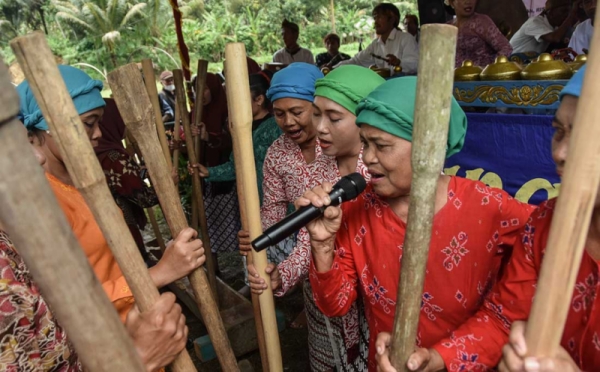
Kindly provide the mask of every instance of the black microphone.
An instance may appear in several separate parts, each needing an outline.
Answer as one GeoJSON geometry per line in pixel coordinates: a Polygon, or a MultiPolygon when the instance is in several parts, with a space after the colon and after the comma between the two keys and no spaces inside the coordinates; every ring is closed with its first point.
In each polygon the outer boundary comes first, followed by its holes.
{"type": "MultiPolygon", "coordinates": [[[[253,248],[258,252],[276,244],[300,229],[310,222],[323,214],[326,207],[319,208],[313,205],[309,205],[301,208],[275,224],[269,228],[261,235],[252,241],[253,248]]],[[[337,206],[346,201],[354,199],[366,189],[366,180],[358,173],[353,173],[340,179],[333,187],[329,196],[331,200],[330,206],[337,206]]]]}

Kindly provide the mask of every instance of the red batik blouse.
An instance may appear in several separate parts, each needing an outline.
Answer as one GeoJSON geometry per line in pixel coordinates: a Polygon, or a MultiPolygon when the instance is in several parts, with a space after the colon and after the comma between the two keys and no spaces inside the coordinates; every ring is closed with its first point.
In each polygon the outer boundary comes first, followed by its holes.
{"type": "MultiPolygon", "coordinates": [[[[435,345],[435,349],[442,355],[449,371],[482,371],[497,365],[502,355],[502,346],[508,342],[508,336],[512,321],[528,319],[547,242],[556,199],[542,203],[530,217],[524,229],[520,231],[520,239],[515,245],[511,259],[506,266],[504,275],[494,288],[479,311],[467,322],[446,338],[435,345]]],[[[585,252],[581,263],[561,344],[583,371],[597,371],[600,367],[600,301],[599,296],[600,284],[599,280],[600,262],[585,252]]]]}
{"type": "MultiPolygon", "coordinates": [[[[502,262],[507,256],[517,237],[517,233],[524,224],[534,207],[518,202],[502,190],[491,188],[480,182],[456,177],[452,177],[448,186],[448,202],[436,214],[434,220],[416,344],[421,347],[430,347],[440,340],[448,336],[478,310],[485,296],[496,280],[502,262]]],[[[369,355],[369,371],[375,371],[375,339],[380,332],[390,332],[393,324],[406,224],[396,215],[390,207],[373,192],[372,187],[368,187],[355,201],[342,204],[343,218],[341,227],[336,236],[336,251],[332,268],[328,272],[318,273],[312,262],[309,275],[316,303],[326,316],[340,316],[346,313],[359,294],[363,297],[370,332],[369,355]]]]}

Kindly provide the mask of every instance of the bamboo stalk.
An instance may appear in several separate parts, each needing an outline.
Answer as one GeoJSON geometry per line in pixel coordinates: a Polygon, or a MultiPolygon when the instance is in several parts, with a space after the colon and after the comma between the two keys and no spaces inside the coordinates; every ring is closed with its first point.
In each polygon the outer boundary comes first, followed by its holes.
{"type": "MultiPolygon", "coordinates": [[[[192,195],[198,212],[198,216],[200,227],[200,232],[206,254],[206,266],[211,290],[218,305],[217,282],[215,270],[215,266],[211,252],[211,245],[208,231],[201,180],[199,172],[195,172],[192,176],[192,195]]],[[[183,74],[181,70],[177,69],[173,71],[175,86],[177,106],[181,115],[185,135],[185,139],[189,160],[192,165],[198,164],[193,160],[197,158],[194,150],[194,146],[189,117],[186,110],[185,103],[186,103],[184,91],[183,74]]]]}
{"type": "MultiPolygon", "coordinates": [[[[237,145],[233,150],[238,152],[236,167],[240,167],[240,172],[244,193],[244,201],[251,240],[258,237],[262,232],[260,209],[252,140],[252,123],[251,100],[245,48],[243,43],[229,43],[226,47],[227,96],[228,100],[230,126],[232,135],[237,137],[237,145]]],[[[265,272],[267,265],[266,251],[257,252],[252,250],[252,260],[258,272],[267,284],[267,288],[259,297],[260,306],[265,336],[266,347],[269,365],[269,370],[273,372],[282,371],[282,362],[280,345],[276,319],[273,294],[270,284],[270,279],[265,272]]]]}
{"type": "MultiPolygon", "coordinates": [[[[160,296],[127,226],[122,213],[114,201],[107,184],[106,179],[84,128],[43,34],[33,33],[27,36],[16,38],[11,42],[11,46],[25,74],[42,112],[58,145],[72,181],[82,195],[93,214],[121,269],[141,311],[149,311],[160,296]]],[[[173,363],[173,368],[180,371],[196,371],[188,353],[185,349],[173,363]]]]}
{"type": "MultiPolygon", "coordinates": [[[[174,147],[172,158],[173,167],[178,170],[179,168],[180,149],[181,137],[181,122],[182,116],[186,114],[186,111],[181,112],[180,105],[176,103],[175,107],[174,120],[174,127],[173,131],[172,140],[174,147]]],[[[179,184],[176,185],[177,190],[179,190],[179,184]]]]}
{"type": "MultiPolygon", "coordinates": [[[[116,103],[131,134],[136,140],[147,165],[153,184],[162,206],[168,224],[173,236],[177,236],[180,231],[187,227],[185,215],[176,189],[173,183],[156,135],[152,132],[151,127],[154,121],[152,108],[140,74],[135,64],[129,64],[109,73],[108,79],[114,95],[116,103]]],[[[194,271],[189,277],[202,316],[223,371],[239,371],[236,361],[214,298],[211,293],[209,283],[204,272],[201,268],[194,271]]]]}
{"type": "Polygon", "coordinates": [[[415,109],[411,160],[412,168],[412,177],[407,229],[403,251],[391,348],[391,362],[398,372],[408,371],[407,362],[415,347],[425,275],[435,208],[437,184],[445,160],[453,83],[453,65],[447,61],[454,61],[456,48],[457,28],[449,25],[431,24],[422,27],[415,109]]]}
{"type": "Polygon", "coordinates": [[[0,159],[0,219],[41,290],[53,313],[65,329],[83,364],[90,372],[135,371],[142,372],[146,370],[116,312],[99,283],[48,184],[42,168],[31,152],[23,126],[16,118],[19,108],[19,98],[12,86],[6,65],[0,60],[0,159]]]}
{"type": "MultiPolygon", "coordinates": [[[[203,112],[203,108],[202,99],[207,75],[208,61],[204,60],[198,60],[196,83],[194,88],[196,93],[196,101],[194,107],[193,123],[200,128],[203,112]]],[[[193,138],[194,152],[196,155],[192,163],[200,163],[200,155],[203,150],[201,147],[201,141],[200,136],[196,135],[193,138]]],[[[195,230],[199,228],[199,213],[197,203],[193,199],[192,218],[192,226],[195,230]]]]}
{"type": "MultiPolygon", "coordinates": [[[[261,313],[259,296],[256,294],[251,292],[251,297],[253,308],[256,331],[263,372],[269,372],[269,367],[264,330],[261,313]]],[[[248,220],[246,209],[244,188],[242,171],[241,167],[237,166],[235,167],[236,177],[236,185],[239,205],[242,230],[249,231],[248,220]]],[[[237,136],[232,136],[232,139],[234,151],[234,163],[237,164],[241,163],[239,145],[237,136]]],[[[251,253],[245,256],[247,265],[253,265],[252,255],[251,253]]]]}
{"type": "Polygon", "coordinates": [[[170,154],[168,142],[160,108],[159,97],[157,90],[156,83],[152,60],[148,59],[142,59],[142,69],[144,77],[145,86],[154,110],[154,114],[156,129],[163,153],[165,154],[169,171],[173,166],[170,154]]]}
{"type": "MultiPolygon", "coordinates": [[[[600,87],[595,80],[600,73],[600,28],[596,27],[593,35],[582,89],[575,116],[560,193],[556,204],[540,274],[526,332],[527,352],[529,356],[540,357],[554,357],[558,351],[568,314],[573,292],[583,253],[600,180],[600,145],[598,141],[600,137],[600,108],[597,103],[600,98],[600,87]]],[[[600,7],[595,14],[600,16],[600,7]]]]}

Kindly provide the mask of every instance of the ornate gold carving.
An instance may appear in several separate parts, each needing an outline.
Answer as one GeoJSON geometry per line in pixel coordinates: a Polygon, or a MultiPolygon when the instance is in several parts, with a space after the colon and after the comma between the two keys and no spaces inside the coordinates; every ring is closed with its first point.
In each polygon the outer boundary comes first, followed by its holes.
{"type": "Polygon", "coordinates": [[[486,104],[494,104],[499,100],[505,104],[509,105],[526,106],[535,107],[539,105],[551,105],[558,101],[560,93],[564,85],[550,85],[544,88],[542,85],[529,85],[515,86],[510,89],[504,86],[477,85],[474,89],[464,89],[454,88],[454,96],[457,101],[467,103],[472,103],[478,100],[486,104]]]}

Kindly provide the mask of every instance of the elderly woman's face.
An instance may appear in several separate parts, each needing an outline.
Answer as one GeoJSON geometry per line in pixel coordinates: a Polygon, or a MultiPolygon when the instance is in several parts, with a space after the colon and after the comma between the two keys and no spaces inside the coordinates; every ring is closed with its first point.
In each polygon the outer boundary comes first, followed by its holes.
{"type": "Polygon", "coordinates": [[[340,105],[327,98],[316,96],[313,109],[313,122],[318,134],[320,145],[324,154],[335,157],[352,155],[356,153],[356,149],[360,147],[360,142],[359,129],[355,123],[356,116],[340,105]]]}
{"type": "Polygon", "coordinates": [[[363,145],[363,160],[371,176],[371,183],[375,192],[380,196],[386,199],[392,199],[409,195],[412,178],[411,155],[412,143],[408,141],[390,134],[367,124],[363,124],[360,129],[360,134],[363,145]]]}
{"type": "Polygon", "coordinates": [[[305,100],[290,98],[282,98],[273,102],[273,110],[276,121],[278,125],[287,136],[299,145],[301,145],[312,140],[316,137],[316,131],[312,120],[313,110],[312,103],[305,100]]]}

